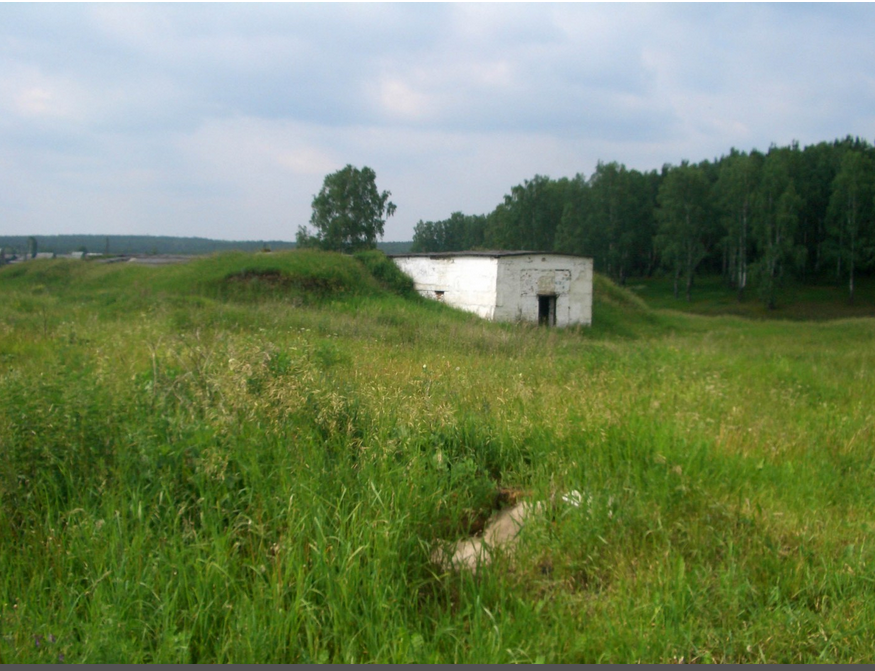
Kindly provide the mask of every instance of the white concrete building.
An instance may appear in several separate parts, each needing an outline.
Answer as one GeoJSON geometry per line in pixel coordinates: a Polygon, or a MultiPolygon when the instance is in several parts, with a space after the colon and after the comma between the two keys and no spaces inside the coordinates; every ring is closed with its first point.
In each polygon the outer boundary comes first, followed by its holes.
{"type": "Polygon", "coordinates": [[[558,326],[591,325],[592,311],[593,263],[592,258],[539,252],[484,251],[397,255],[392,257],[399,268],[413,279],[418,292],[422,295],[477,314],[483,318],[499,321],[528,321],[558,326]]]}

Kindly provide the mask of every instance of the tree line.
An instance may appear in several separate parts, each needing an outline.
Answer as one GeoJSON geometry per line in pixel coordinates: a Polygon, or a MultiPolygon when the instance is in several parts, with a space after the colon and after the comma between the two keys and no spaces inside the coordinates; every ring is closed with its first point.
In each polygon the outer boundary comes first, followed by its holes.
{"type": "MultiPolygon", "coordinates": [[[[109,255],[154,254],[204,255],[218,252],[235,251],[256,252],[268,249],[275,251],[294,249],[297,243],[284,240],[231,241],[192,237],[121,235],[88,235],[72,234],[68,235],[0,236],[0,251],[6,260],[17,257],[32,257],[37,251],[64,254],[76,251],[109,255]]],[[[375,246],[388,254],[408,252],[411,242],[386,242],[378,241],[375,246]]]]}
{"type": "Polygon", "coordinates": [[[846,284],[853,303],[855,276],[875,271],[875,150],[867,141],[850,137],[808,146],[771,146],[767,152],[733,150],[716,160],[665,166],[659,171],[641,172],[615,162],[599,162],[589,179],[582,174],[556,180],[540,175],[516,185],[488,215],[466,215],[457,211],[444,221],[420,221],[415,228],[411,252],[434,252],[491,249],[551,251],[593,257],[596,269],[624,284],[630,276],[650,276],[659,271],[671,273],[676,296],[690,297],[697,273],[720,274],[741,298],[752,289],[771,307],[775,307],[776,288],[789,276],[804,282],[829,277],[846,284]]]}
{"type": "Polygon", "coordinates": [[[165,254],[198,255],[230,250],[257,251],[267,248],[276,250],[294,248],[294,242],[276,240],[246,241],[230,241],[191,237],[132,235],[102,235],[68,234],[63,235],[11,236],[0,236],[0,247],[10,254],[25,255],[38,250],[42,252],[67,253],[75,251],[112,255],[141,254],[165,254]]]}

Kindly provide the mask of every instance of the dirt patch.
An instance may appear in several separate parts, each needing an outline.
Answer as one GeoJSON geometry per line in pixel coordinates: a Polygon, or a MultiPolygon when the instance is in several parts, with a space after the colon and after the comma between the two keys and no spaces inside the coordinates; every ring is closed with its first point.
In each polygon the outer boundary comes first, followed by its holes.
{"type": "Polygon", "coordinates": [[[271,286],[282,286],[290,284],[290,277],[277,270],[245,270],[227,276],[226,281],[233,284],[235,283],[244,284],[259,283],[271,286]]]}
{"type": "Polygon", "coordinates": [[[322,295],[343,291],[343,283],[336,279],[308,276],[301,276],[291,275],[278,270],[271,269],[259,270],[250,269],[229,275],[224,280],[231,285],[280,289],[296,289],[303,292],[322,295]]]}

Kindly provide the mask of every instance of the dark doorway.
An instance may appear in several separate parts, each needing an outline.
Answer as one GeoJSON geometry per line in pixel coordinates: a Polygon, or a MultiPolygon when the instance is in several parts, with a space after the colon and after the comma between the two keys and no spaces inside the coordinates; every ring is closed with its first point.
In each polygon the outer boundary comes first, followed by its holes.
{"type": "Polygon", "coordinates": [[[556,295],[538,295],[538,325],[555,326],[556,322],[556,295]]]}

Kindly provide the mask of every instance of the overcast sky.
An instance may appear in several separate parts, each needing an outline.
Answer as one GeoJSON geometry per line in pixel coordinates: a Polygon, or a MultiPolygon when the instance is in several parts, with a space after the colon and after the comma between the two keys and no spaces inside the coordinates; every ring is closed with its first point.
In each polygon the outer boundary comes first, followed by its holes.
{"type": "Polygon", "coordinates": [[[515,185],[540,173],[555,178],[592,173],[599,159],[642,170],[718,157],[733,148],[763,150],[797,140],[803,145],[854,135],[875,142],[875,4],[64,4],[0,4],[0,9],[0,233],[21,235],[73,233],[175,235],[244,240],[293,239],[298,226],[309,221],[312,200],[326,175],[349,164],[374,168],[379,190],[390,190],[398,212],[386,223],[385,240],[410,240],[416,221],[446,219],[452,212],[489,213],[515,185]]]}

